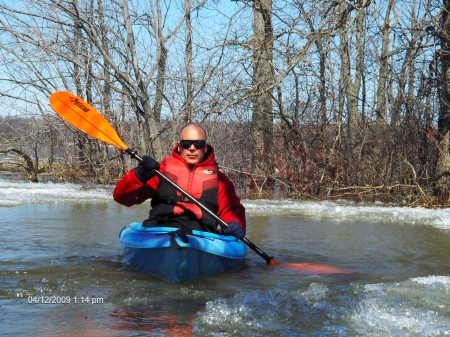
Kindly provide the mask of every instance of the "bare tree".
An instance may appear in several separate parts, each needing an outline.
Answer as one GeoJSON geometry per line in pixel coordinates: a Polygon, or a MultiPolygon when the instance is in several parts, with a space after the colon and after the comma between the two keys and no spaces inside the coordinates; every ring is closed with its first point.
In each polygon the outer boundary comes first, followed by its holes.
{"type": "Polygon", "coordinates": [[[441,77],[439,85],[440,97],[440,106],[438,123],[439,139],[439,156],[437,162],[436,172],[437,182],[437,194],[448,193],[450,181],[450,176],[449,172],[450,166],[450,0],[443,0],[443,7],[440,16],[438,31],[441,49],[439,52],[439,56],[441,68],[441,77]]]}
{"type": "Polygon", "coordinates": [[[191,12],[191,8],[190,0],[185,0],[186,26],[186,93],[185,114],[185,118],[186,124],[192,123],[192,111],[193,89],[193,66],[192,43],[192,33],[191,12]]]}
{"type": "Polygon", "coordinates": [[[343,92],[347,101],[348,127],[348,137],[351,145],[356,139],[356,131],[358,123],[361,84],[364,68],[364,35],[365,7],[369,6],[372,1],[361,0],[354,4],[348,4],[341,16],[340,43],[340,55],[342,62],[341,80],[343,84],[343,92]],[[352,77],[352,67],[351,63],[352,55],[348,34],[351,27],[350,25],[349,14],[356,9],[355,22],[356,37],[355,46],[355,75],[352,77]]]}
{"type": "Polygon", "coordinates": [[[254,28],[253,52],[253,87],[256,93],[253,99],[252,118],[253,158],[253,162],[258,172],[271,172],[270,165],[270,156],[272,149],[273,115],[272,90],[267,88],[272,87],[274,82],[273,57],[273,35],[272,12],[272,0],[257,0],[253,2],[254,15],[253,30],[254,28]]]}
{"type": "Polygon", "coordinates": [[[391,32],[390,27],[390,15],[393,5],[394,0],[389,0],[387,10],[386,8],[384,24],[381,28],[382,38],[382,45],[380,59],[380,65],[379,78],[377,90],[377,107],[376,116],[378,124],[383,124],[385,121],[387,109],[386,104],[386,97],[387,93],[386,90],[388,78],[388,60],[390,43],[390,36],[391,32]]]}

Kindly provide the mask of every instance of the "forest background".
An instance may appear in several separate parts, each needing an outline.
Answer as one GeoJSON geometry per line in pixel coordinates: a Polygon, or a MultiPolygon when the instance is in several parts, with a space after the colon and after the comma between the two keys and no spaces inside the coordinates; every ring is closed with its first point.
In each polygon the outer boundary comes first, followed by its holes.
{"type": "Polygon", "coordinates": [[[190,122],[201,123],[208,131],[208,140],[214,147],[221,170],[231,177],[240,195],[247,198],[278,198],[378,200],[413,206],[439,207],[450,205],[450,92],[450,0],[335,0],[256,0],[252,1],[190,0],[46,0],[12,1],[0,0],[0,169],[25,174],[35,182],[50,176],[63,181],[108,184],[114,184],[137,163],[118,150],[86,136],[71,128],[50,109],[49,96],[56,91],[69,91],[83,98],[103,114],[131,148],[160,160],[170,152],[182,127],[190,122]]]}

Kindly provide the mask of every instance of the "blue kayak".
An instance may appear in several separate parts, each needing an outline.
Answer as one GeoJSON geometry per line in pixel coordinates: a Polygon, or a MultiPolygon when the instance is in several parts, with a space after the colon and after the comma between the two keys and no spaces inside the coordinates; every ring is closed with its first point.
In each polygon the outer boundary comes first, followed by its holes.
{"type": "Polygon", "coordinates": [[[210,276],[217,273],[233,271],[241,267],[247,255],[247,249],[245,245],[232,236],[225,236],[207,232],[193,230],[188,233],[175,228],[165,227],[143,227],[141,223],[131,223],[129,227],[122,228],[119,238],[119,243],[123,246],[125,261],[132,267],[140,271],[158,276],[168,281],[176,283],[182,283],[197,277],[210,276]]]}

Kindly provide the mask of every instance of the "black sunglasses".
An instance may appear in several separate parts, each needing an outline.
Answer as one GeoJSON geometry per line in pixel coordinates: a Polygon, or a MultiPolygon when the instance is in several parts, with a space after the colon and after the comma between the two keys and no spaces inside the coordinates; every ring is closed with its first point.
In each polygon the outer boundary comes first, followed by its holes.
{"type": "Polygon", "coordinates": [[[193,144],[196,149],[201,149],[205,147],[206,145],[206,141],[204,140],[180,140],[179,143],[180,146],[185,149],[189,149],[193,144]]]}

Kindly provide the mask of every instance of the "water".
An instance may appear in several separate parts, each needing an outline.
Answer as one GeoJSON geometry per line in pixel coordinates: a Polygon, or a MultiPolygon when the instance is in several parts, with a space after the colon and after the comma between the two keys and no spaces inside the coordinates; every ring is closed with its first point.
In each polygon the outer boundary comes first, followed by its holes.
{"type": "Polygon", "coordinates": [[[182,284],[173,284],[136,271],[124,264],[121,247],[117,243],[119,232],[128,223],[144,219],[148,212],[148,204],[127,208],[112,202],[112,187],[89,189],[67,184],[9,182],[0,179],[0,331],[2,335],[63,336],[307,336],[441,336],[450,334],[450,210],[435,210],[342,202],[246,201],[249,240],[280,262],[314,262],[350,269],[353,273],[346,275],[308,274],[282,266],[268,266],[262,258],[251,251],[243,268],[235,272],[198,279],[182,284]],[[41,304],[48,298],[64,303],[41,304]]]}

